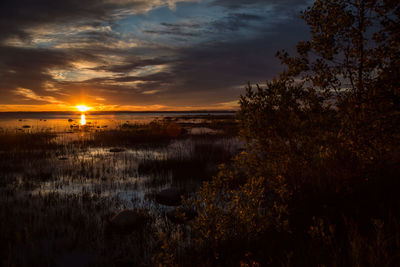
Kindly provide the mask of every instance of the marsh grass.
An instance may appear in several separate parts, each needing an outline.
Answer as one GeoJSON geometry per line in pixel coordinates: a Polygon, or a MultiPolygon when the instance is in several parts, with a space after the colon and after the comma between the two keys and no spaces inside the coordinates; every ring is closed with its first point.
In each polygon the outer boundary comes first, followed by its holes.
{"type": "Polygon", "coordinates": [[[206,131],[195,135],[190,134],[190,127],[212,128],[213,120],[207,117],[199,123],[200,118],[190,119],[197,123],[185,125],[185,118],[156,121],[146,124],[123,124],[117,129],[89,127],[64,132],[36,131],[29,129],[22,131],[1,131],[0,136],[0,235],[1,242],[0,255],[3,266],[52,266],[74,264],[105,266],[126,264],[130,265],[149,264],[154,255],[159,249],[157,234],[166,231],[172,232],[177,227],[167,219],[166,212],[171,209],[155,203],[154,195],[163,188],[175,186],[185,189],[187,195],[197,190],[202,181],[210,179],[216,172],[219,163],[228,161],[241,145],[232,134],[219,131],[213,134],[206,131]],[[106,222],[117,212],[124,209],[132,209],[148,214],[150,222],[126,235],[116,235],[106,238],[104,231],[106,222]]]}

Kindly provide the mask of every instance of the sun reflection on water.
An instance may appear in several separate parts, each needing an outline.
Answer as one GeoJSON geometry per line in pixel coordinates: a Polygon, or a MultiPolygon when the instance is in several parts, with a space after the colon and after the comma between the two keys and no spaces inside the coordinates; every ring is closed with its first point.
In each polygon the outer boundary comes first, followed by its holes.
{"type": "Polygon", "coordinates": [[[83,115],[82,113],[80,122],[81,126],[87,125],[86,124],[86,118],[84,113],[83,115]]]}

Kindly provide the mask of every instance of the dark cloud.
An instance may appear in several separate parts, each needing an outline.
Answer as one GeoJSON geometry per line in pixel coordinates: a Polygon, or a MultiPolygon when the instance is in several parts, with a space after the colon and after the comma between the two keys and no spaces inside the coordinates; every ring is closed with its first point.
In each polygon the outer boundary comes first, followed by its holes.
{"type": "Polygon", "coordinates": [[[275,77],[283,68],[278,59],[273,56],[278,49],[292,50],[294,44],[299,40],[304,39],[307,31],[306,27],[297,23],[292,23],[285,25],[279,25],[279,29],[292,34],[282,36],[279,31],[265,35],[260,35],[253,38],[234,42],[218,42],[205,46],[191,47],[180,50],[179,60],[173,61],[171,71],[160,76],[150,76],[145,78],[129,77],[118,80],[130,81],[135,80],[152,81],[152,83],[145,83],[139,88],[150,89],[164,89],[159,94],[163,96],[163,101],[176,104],[182,102],[192,105],[196,104],[205,105],[212,99],[213,103],[232,101],[238,98],[239,94],[243,93],[247,82],[264,84],[266,80],[275,77]]]}
{"type": "Polygon", "coordinates": [[[303,5],[311,1],[305,0],[214,0],[214,1],[210,3],[210,5],[215,6],[221,6],[230,9],[237,9],[250,6],[260,6],[267,5],[288,6],[292,6],[303,5]]]}
{"type": "Polygon", "coordinates": [[[122,9],[139,10],[145,8],[147,4],[142,1],[109,1],[109,2],[93,0],[65,0],[61,1],[49,0],[21,0],[15,1],[2,0],[0,4],[0,91],[3,104],[17,103],[19,99],[15,93],[17,88],[27,88],[37,94],[50,94],[45,89],[45,84],[50,82],[62,86],[50,73],[50,69],[74,69],[72,62],[78,60],[100,61],[96,54],[108,52],[103,49],[100,51],[95,49],[95,43],[112,45],[119,40],[114,33],[103,31],[95,31],[90,29],[114,24],[116,12],[122,9]],[[35,33],[32,33],[32,29],[44,34],[48,28],[56,26],[69,27],[73,29],[89,28],[71,36],[63,35],[63,32],[51,32],[57,37],[52,40],[55,44],[61,43],[65,46],[76,44],[92,44],[86,49],[48,49],[34,46],[26,47],[13,47],[3,42],[10,38],[16,38],[25,44],[29,45],[35,33]]]}
{"type": "Polygon", "coordinates": [[[61,67],[66,68],[71,67],[69,59],[71,56],[59,51],[44,49],[33,49],[9,47],[0,47],[0,92],[3,104],[18,101],[15,97],[15,90],[18,88],[33,88],[40,92],[42,89],[45,82],[53,80],[52,76],[48,74],[48,70],[52,68],[57,68],[61,67]]]}
{"type": "Polygon", "coordinates": [[[149,82],[166,83],[170,83],[174,76],[170,73],[166,72],[159,72],[159,73],[141,76],[123,76],[115,78],[96,78],[85,81],[85,83],[95,83],[99,84],[106,83],[123,83],[139,81],[149,82]]]}
{"type": "MultiPolygon", "coordinates": [[[[307,30],[295,16],[281,20],[277,17],[298,12],[297,6],[304,4],[302,0],[267,1],[257,0],[240,1],[236,0],[215,0],[208,7],[222,6],[226,8],[214,18],[208,20],[200,19],[198,15],[188,19],[163,20],[159,18],[151,23],[145,23],[134,33],[129,32],[129,27],[120,32],[113,30],[119,27],[120,19],[126,14],[141,13],[160,3],[160,1],[94,0],[66,0],[62,1],[48,0],[0,1],[0,104],[15,104],[28,103],[18,92],[19,88],[24,88],[37,95],[29,103],[43,103],[52,98],[73,101],[73,96],[85,94],[105,98],[110,103],[138,105],[145,104],[180,105],[205,105],[231,101],[237,98],[247,81],[261,82],[276,75],[283,68],[274,57],[275,50],[293,47],[298,40],[305,39],[307,30]],[[84,78],[58,79],[54,75],[55,70],[71,72],[71,77],[81,70],[97,74],[84,78]],[[272,4],[276,13],[270,14],[265,13],[263,8],[257,9],[247,7],[266,7],[272,4]],[[96,64],[78,69],[75,63],[81,61],[88,61],[96,64]],[[124,39],[129,33],[138,44],[129,46],[129,42],[124,39]],[[20,42],[15,44],[6,43],[12,38],[20,42]],[[142,34],[145,38],[137,40],[142,34]],[[49,89],[48,84],[54,87],[49,89]]],[[[141,19],[146,20],[146,16],[136,16],[137,20],[141,19]]]]}
{"type": "Polygon", "coordinates": [[[161,35],[173,35],[185,37],[195,37],[201,35],[201,31],[203,30],[204,24],[196,23],[185,22],[177,23],[167,23],[163,22],[158,25],[157,24],[157,29],[146,29],[142,31],[145,33],[161,35]]]}
{"type": "Polygon", "coordinates": [[[202,27],[202,24],[198,23],[190,23],[186,22],[180,23],[168,23],[162,22],[164,23],[160,23],[160,25],[171,28],[176,29],[188,28],[191,29],[197,29],[202,27]]]}
{"type": "Polygon", "coordinates": [[[166,72],[159,72],[159,73],[143,76],[140,77],[136,76],[127,76],[113,79],[113,81],[120,82],[140,81],[155,82],[162,83],[160,82],[167,83],[171,83],[174,77],[175,76],[170,73],[166,72]]]}
{"type": "Polygon", "coordinates": [[[155,58],[151,59],[143,59],[139,57],[128,57],[126,60],[127,64],[117,65],[103,65],[98,67],[92,68],[90,69],[95,70],[101,70],[108,71],[116,73],[126,73],[139,68],[148,66],[159,65],[165,64],[173,62],[173,60],[166,57],[155,58]]]}
{"type": "Polygon", "coordinates": [[[166,34],[167,35],[174,35],[190,37],[198,36],[199,34],[187,32],[185,32],[179,29],[175,29],[171,30],[145,30],[142,32],[152,34],[162,35],[166,34]]]}
{"type": "Polygon", "coordinates": [[[239,13],[230,13],[225,17],[221,19],[217,20],[212,23],[211,24],[211,28],[214,30],[221,31],[225,31],[227,30],[232,31],[236,31],[240,29],[241,28],[249,27],[251,22],[255,22],[253,21],[259,22],[265,19],[261,16],[253,14],[239,13]]]}
{"type": "Polygon", "coordinates": [[[101,21],[108,19],[108,14],[104,6],[99,4],[101,1],[91,0],[84,0],[86,1],[74,0],[57,1],[51,0],[36,0],[38,1],[25,0],[13,1],[6,0],[1,2],[0,7],[0,40],[13,36],[19,37],[25,39],[29,38],[31,36],[26,31],[27,28],[52,23],[68,23],[72,21],[78,22],[89,21],[93,19],[101,21]]]}
{"type": "Polygon", "coordinates": [[[147,0],[148,1],[138,0],[123,1],[117,0],[51,0],[2,0],[0,3],[0,41],[10,37],[18,37],[24,39],[28,39],[32,36],[26,30],[33,27],[54,24],[63,24],[99,26],[106,24],[112,24],[119,17],[118,14],[122,11],[133,13],[140,13],[160,4],[159,1],[147,0]]]}
{"type": "Polygon", "coordinates": [[[172,35],[182,37],[198,37],[205,36],[208,34],[218,34],[225,31],[236,31],[243,28],[250,27],[252,22],[262,22],[265,18],[261,16],[256,14],[246,13],[229,13],[223,17],[210,22],[200,23],[192,23],[188,22],[176,23],[160,23],[157,27],[157,29],[147,29],[142,31],[145,33],[160,35],[172,35]]]}

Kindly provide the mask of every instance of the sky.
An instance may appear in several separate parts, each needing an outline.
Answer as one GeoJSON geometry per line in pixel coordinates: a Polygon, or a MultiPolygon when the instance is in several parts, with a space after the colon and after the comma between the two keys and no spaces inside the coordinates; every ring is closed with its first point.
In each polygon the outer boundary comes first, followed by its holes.
{"type": "Polygon", "coordinates": [[[293,52],[298,41],[309,39],[308,29],[299,14],[311,2],[306,0],[20,0],[1,0],[0,5],[0,111],[49,111],[72,110],[77,105],[88,105],[94,110],[221,110],[238,109],[238,97],[244,93],[247,82],[262,84],[277,75],[284,68],[273,54],[282,48],[293,52]]]}

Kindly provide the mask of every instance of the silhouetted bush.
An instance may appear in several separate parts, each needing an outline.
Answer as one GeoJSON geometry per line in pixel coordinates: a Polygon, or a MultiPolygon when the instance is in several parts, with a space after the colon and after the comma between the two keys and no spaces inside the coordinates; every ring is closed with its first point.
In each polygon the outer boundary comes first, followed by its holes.
{"type": "Polygon", "coordinates": [[[238,115],[241,138],[246,142],[246,150],[236,157],[231,166],[224,166],[212,180],[204,183],[197,196],[188,202],[199,214],[191,226],[191,244],[175,248],[173,259],[178,265],[187,265],[189,257],[196,257],[197,265],[244,266],[273,265],[328,266],[396,266],[400,264],[399,200],[400,176],[400,37],[400,3],[396,1],[348,1],[318,0],[301,15],[310,27],[313,40],[299,43],[297,47],[298,56],[292,57],[283,50],[276,54],[288,68],[264,87],[249,85],[245,95],[241,96],[238,115]]]}

